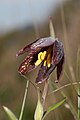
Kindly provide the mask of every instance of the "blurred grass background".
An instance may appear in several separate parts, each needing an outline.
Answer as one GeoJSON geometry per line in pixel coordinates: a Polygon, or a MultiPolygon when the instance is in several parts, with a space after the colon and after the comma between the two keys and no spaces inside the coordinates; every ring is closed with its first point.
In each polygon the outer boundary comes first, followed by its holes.
{"type": "MultiPolygon", "coordinates": [[[[19,116],[19,114],[23,97],[24,93],[25,86],[26,80],[22,77],[19,74],[17,70],[21,62],[25,57],[28,54],[26,54],[22,56],[17,59],[16,58],[15,56],[17,51],[27,44],[36,39],[36,36],[43,37],[49,36],[49,27],[48,22],[49,24],[49,19],[47,19],[40,24],[30,25],[27,28],[27,26],[17,29],[15,29],[12,31],[2,35],[0,35],[0,120],[7,120],[6,116],[2,108],[2,105],[4,105],[10,108],[16,115],[17,116],[19,116]],[[35,28],[37,31],[35,32],[35,28]],[[37,34],[38,35],[34,34],[37,33],[37,34]]],[[[59,40],[63,42],[65,50],[65,64],[64,68],[68,75],[70,79],[72,79],[72,75],[73,73],[73,82],[76,82],[76,73],[77,51],[80,46],[80,0],[68,0],[63,6],[65,21],[66,24],[67,38],[65,42],[64,38],[63,25],[61,15],[61,10],[60,6],[58,6],[53,15],[53,8],[51,8],[50,15],[53,19],[54,28],[55,30],[56,36],[59,40]],[[73,68],[72,74],[71,71],[70,70],[72,68],[73,68]]],[[[25,110],[23,118],[25,120],[33,120],[33,118],[35,107],[37,100],[37,96],[35,88],[31,85],[29,87],[28,96],[27,98],[25,110]]],[[[63,106],[52,112],[47,116],[46,120],[54,120],[52,119],[59,120],[64,120],[62,119],[69,120],[74,120],[73,116],[69,109],[68,109],[63,106]]],[[[76,110],[77,108],[77,95],[73,87],[71,86],[64,89],[65,94],[67,95],[72,102],[76,110]]],[[[57,101],[59,101],[62,97],[61,93],[60,92],[56,92],[58,93],[53,94],[48,97],[47,98],[45,107],[47,110],[47,107],[53,104],[57,101]]],[[[28,74],[26,76],[34,82],[37,75],[37,70],[35,70],[28,74]]],[[[70,83],[65,74],[63,72],[62,80],[61,78],[60,85],[64,85],[65,84],[70,83]]],[[[49,90],[51,90],[50,91],[54,89],[54,82],[55,78],[53,73],[51,76],[51,82],[49,90]]]]}

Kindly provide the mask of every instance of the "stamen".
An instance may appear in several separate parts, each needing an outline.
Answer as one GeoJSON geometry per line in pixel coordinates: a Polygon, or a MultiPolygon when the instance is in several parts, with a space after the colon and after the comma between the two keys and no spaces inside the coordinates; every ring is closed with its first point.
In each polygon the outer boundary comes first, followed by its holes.
{"type": "Polygon", "coordinates": [[[38,55],[38,60],[42,59],[41,58],[41,55],[44,53],[40,52],[38,55]]]}
{"type": "Polygon", "coordinates": [[[47,52],[45,50],[44,52],[40,52],[38,55],[38,59],[35,64],[37,66],[45,59],[47,52]]]}
{"type": "Polygon", "coordinates": [[[41,52],[38,54],[38,59],[35,63],[35,66],[38,66],[44,59],[44,64],[42,65],[46,66],[47,64],[48,68],[51,66],[51,49],[50,47],[47,51],[41,52]],[[47,59],[45,59],[45,58],[47,54],[47,59]]]}
{"type": "Polygon", "coordinates": [[[51,65],[51,56],[49,52],[47,59],[47,61],[48,69],[51,65]]]}
{"type": "Polygon", "coordinates": [[[38,66],[42,61],[40,59],[35,62],[35,66],[38,66]]]}
{"type": "Polygon", "coordinates": [[[47,60],[44,61],[44,66],[46,66],[47,60]]]}
{"type": "Polygon", "coordinates": [[[41,60],[44,60],[46,56],[47,52],[45,51],[44,51],[41,56],[41,60]]]}

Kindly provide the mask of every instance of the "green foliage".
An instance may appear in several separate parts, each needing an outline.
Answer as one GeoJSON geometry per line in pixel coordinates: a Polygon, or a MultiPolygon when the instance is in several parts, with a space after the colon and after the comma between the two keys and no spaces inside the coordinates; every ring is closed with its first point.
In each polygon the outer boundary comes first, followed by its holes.
{"type": "Polygon", "coordinates": [[[36,108],[34,116],[34,120],[41,120],[43,115],[43,108],[40,98],[40,93],[39,89],[37,89],[38,95],[38,99],[36,108]]]}
{"type": "Polygon", "coordinates": [[[49,113],[62,105],[66,100],[66,98],[65,98],[56,104],[48,108],[47,112],[45,114],[42,119],[43,120],[44,120],[44,119],[49,113]]]}
{"type": "Polygon", "coordinates": [[[18,120],[12,111],[8,108],[4,106],[3,107],[3,108],[5,112],[9,119],[10,120],[18,120]]]}

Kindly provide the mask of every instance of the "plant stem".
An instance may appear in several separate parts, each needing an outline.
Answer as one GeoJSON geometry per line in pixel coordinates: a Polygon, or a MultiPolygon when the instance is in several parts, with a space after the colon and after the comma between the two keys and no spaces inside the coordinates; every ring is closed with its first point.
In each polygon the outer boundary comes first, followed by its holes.
{"type": "MultiPolygon", "coordinates": [[[[72,78],[72,81],[69,82],[75,82],[76,78],[75,77],[74,71],[71,63],[71,59],[68,53],[70,53],[69,43],[68,40],[68,36],[67,31],[66,24],[65,20],[66,22],[65,17],[65,16],[63,4],[62,0],[60,0],[61,4],[60,5],[61,17],[62,23],[63,33],[64,37],[63,35],[64,39],[64,42],[66,54],[67,57],[66,58],[68,63],[68,67],[72,78]]],[[[76,86],[75,89],[76,90],[77,90],[76,86]]]]}
{"type": "MultiPolygon", "coordinates": [[[[64,12],[62,0],[60,0],[61,2],[60,8],[61,12],[62,24],[63,28],[63,32],[65,44],[66,54],[66,56],[68,56],[67,59],[70,73],[73,81],[77,80],[75,78],[75,76],[72,65],[71,64],[71,60],[68,55],[69,52],[69,48],[68,39],[66,25],[65,18],[64,14],[65,16],[64,12]]],[[[78,118],[77,113],[69,99],[68,98],[68,102],[70,106],[70,109],[75,119],[76,120],[77,119],[78,120],[78,118]]],[[[77,90],[77,87],[75,85],[75,90],[77,90]]],[[[72,85],[72,80],[71,83],[72,85]]],[[[63,91],[62,90],[62,92],[63,92],[63,91]]]]}
{"type": "Polygon", "coordinates": [[[78,117],[80,120],[80,94],[78,90],[78,117]]]}
{"type": "MultiPolygon", "coordinates": [[[[72,85],[77,85],[78,83],[76,82],[72,83],[70,83],[60,87],[49,93],[47,94],[49,95],[59,91],[63,89],[72,85]]],[[[79,83],[80,84],[80,81],[79,83]]]]}
{"type": "Polygon", "coordinates": [[[52,18],[50,17],[49,23],[50,35],[52,37],[55,39],[55,34],[54,27],[52,22],[52,18]]]}
{"type": "MultiPolygon", "coordinates": [[[[72,83],[70,83],[60,87],[61,86],[55,85],[55,86],[57,89],[49,93],[48,95],[52,94],[56,92],[60,91],[64,98],[65,96],[67,100],[68,105],[69,103],[71,113],[73,114],[75,120],[79,120],[79,118],[78,118],[76,110],[75,110],[73,105],[67,96],[63,91],[62,89],[66,88],[67,87],[73,85],[71,84],[75,85],[79,84],[76,82],[72,83]]],[[[80,82],[78,83],[80,84],[80,82]]]]}
{"type": "Polygon", "coordinates": [[[22,118],[24,110],[26,100],[27,92],[28,92],[29,80],[27,80],[25,91],[25,92],[22,105],[21,112],[20,113],[19,120],[22,120],[22,118]]]}
{"type": "Polygon", "coordinates": [[[45,101],[48,89],[48,80],[45,81],[44,89],[42,93],[42,102],[44,108],[45,102],[45,101]]]}
{"type": "MultiPolygon", "coordinates": [[[[77,114],[77,113],[72,103],[65,93],[61,90],[60,91],[64,98],[65,96],[67,100],[68,105],[69,103],[71,113],[73,114],[75,120],[79,120],[77,114]]],[[[58,85],[55,86],[58,88],[58,85]]],[[[72,84],[72,83],[71,82],[71,84],[72,84]]]]}
{"type": "Polygon", "coordinates": [[[80,87],[79,82],[80,76],[79,78],[80,73],[79,75],[80,71],[79,72],[80,68],[80,48],[78,48],[77,57],[76,72],[77,81],[78,85],[78,117],[80,120],[80,87]]]}

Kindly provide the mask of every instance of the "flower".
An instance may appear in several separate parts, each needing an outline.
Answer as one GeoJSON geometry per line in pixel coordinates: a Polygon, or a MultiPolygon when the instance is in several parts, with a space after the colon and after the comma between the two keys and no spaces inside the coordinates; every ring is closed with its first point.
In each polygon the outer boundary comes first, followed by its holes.
{"type": "Polygon", "coordinates": [[[18,70],[19,72],[20,73],[25,75],[27,73],[31,71],[37,67],[37,66],[41,65],[38,75],[36,79],[36,83],[41,83],[48,79],[50,74],[51,74],[54,69],[57,68],[57,83],[59,80],[62,72],[64,60],[64,50],[62,42],[58,41],[57,37],[56,39],[55,39],[51,37],[44,37],[46,38],[42,38],[35,41],[21,49],[16,55],[16,57],[17,57],[22,54],[29,51],[29,55],[24,59],[20,66],[18,70]]]}

